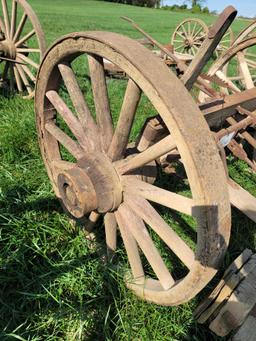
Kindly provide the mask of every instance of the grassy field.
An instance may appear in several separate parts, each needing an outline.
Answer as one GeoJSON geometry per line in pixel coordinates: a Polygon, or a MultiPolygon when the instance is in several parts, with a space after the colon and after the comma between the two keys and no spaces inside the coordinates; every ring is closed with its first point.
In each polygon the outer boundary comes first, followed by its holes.
{"type": "MultiPolygon", "coordinates": [[[[106,266],[99,257],[100,250],[104,247],[104,238],[101,227],[98,225],[97,242],[93,246],[85,239],[82,231],[72,225],[63,211],[53,192],[44,167],[38,147],[33,103],[16,96],[12,98],[0,97],[0,340],[28,340],[32,341],[77,340],[159,340],[191,340],[195,341],[218,340],[205,326],[200,326],[193,320],[192,312],[210,287],[189,303],[178,307],[162,307],[140,301],[124,287],[122,276],[111,264],[106,266]]],[[[30,0],[30,3],[38,15],[46,35],[48,47],[57,37],[72,31],[95,30],[105,30],[117,32],[136,38],[142,37],[126,23],[120,19],[121,15],[130,16],[155,38],[163,43],[168,43],[172,32],[176,26],[188,14],[141,8],[97,1],[30,0]]],[[[247,247],[254,249],[256,242],[253,223],[238,211],[233,210],[232,236],[229,250],[222,269],[247,247]]],[[[232,177],[256,196],[256,178],[244,163],[230,160],[229,170],[232,177]]],[[[232,27],[236,35],[248,23],[238,19],[232,27]]],[[[178,229],[192,227],[193,223],[181,219],[178,229]]],[[[201,18],[209,25],[214,21],[215,17],[202,15],[201,18]]],[[[117,251],[122,264],[127,264],[123,251],[117,251]]],[[[138,127],[148,113],[144,113],[138,127]]],[[[118,89],[113,88],[118,99],[118,89]]]]}

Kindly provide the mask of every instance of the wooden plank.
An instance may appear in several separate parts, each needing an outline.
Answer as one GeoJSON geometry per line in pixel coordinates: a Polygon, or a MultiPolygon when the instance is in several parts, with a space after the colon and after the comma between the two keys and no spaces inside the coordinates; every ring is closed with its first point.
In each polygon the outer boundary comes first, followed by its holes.
{"type": "Polygon", "coordinates": [[[256,306],[254,306],[254,307],[247,318],[246,319],[242,326],[239,329],[233,337],[231,337],[230,341],[255,341],[256,339],[256,327],[255,329],[256,321],[256,306]]]}
{"type": "MultiPolygon", "coordinates": [[[[224,290],[226,285],[229,289],[232,284],[230,283],[235,283],[234,278],[231,277],[238,273],[243,266],[250,258],[253,254],[251,250],[245,249],[242,254],[238,256],[235,260],[226,270],[222,279],[212,292],[197,308],[193,314],[198,323],[205,323],[210,317],[217,309],[221,303],[221,299],[225,301],[225,295],[227,295],[231,292],[228,290],[224,290]],[[218,297],[222,291],[221,297],[219,300],[218,297]]],[[[237,276],[236,279],[240,279],[237,276]]]]}
{"type": "Polygon", "coordinates": [[[244,280],[240,284],[238,288],[233,292],[227,302],[222,308],[217,316],[211,323],[209,327],[213,332],[219,336],[224,337],[237,328],[241,325],[256,303],[256,255],[254,255],[249,262],[252,263],[253,261],[253,267],[244,280]]]}
{"type": "MultiPolygon", "coordinates": [[[[215,106],[208,108],[202,110],[203,116],[204,114],[206,120],[210,127],[215,125],[219,126],[224,122],[227,117],[234,115],[237,111],[237,106],[241,106],[246,109],[252,111],[256,109],[256,88],[246,90],[240,93],[238,93],[227,96],[224,97],[224,104],[218,104],[215,106]]],[[[200,104],[199,107],[200,109],[200,104]]]]}

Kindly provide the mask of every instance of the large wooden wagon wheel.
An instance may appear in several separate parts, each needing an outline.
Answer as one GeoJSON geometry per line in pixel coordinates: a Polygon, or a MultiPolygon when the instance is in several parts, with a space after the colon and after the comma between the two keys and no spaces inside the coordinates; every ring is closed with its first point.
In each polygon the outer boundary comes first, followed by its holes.
{"type": "Polygon", "coordinates": [[[39,67],[40,61],[45,51],[46,44],[44,35],[39,20],[29,4],[23,0],[16,0],[10,1],[6,0],[2,0],[2,14],[0,11],[0,81],[4,87],[8,87],[11,91],[16,90],[22,95],[29,98],[33,96],[37,72],[39,67]]]}
{"type": "Polygon", "coordinates": [[[224,169],[215,144],[204,119],[186,89],[173,73],[167,71],[167,67],[155,56],[138,42],[114,33],[104,32],[80,32],[65,36],[56,42],[48,51],[40,67],[35,97],[35,107],[37,118],[37,126],[43,158],[56,195],[74,218],[80,218],[86,215],[103,215],[107,247],[114,251],[116,247],[117,233],[120,232],[128,257],[130,271],[125,276],[127,286],[143,299],[163,305],[172,305],[184,303],[195,296],[211,279],[217,271],[220,261],[228,245],[230,233],[230,206],[224,169]],[[159,187],[155,181],[155,160],[172,150],[176,145],[183,161],[193,198],[189,198],[159,187]],[[140,100],[147,100],[146,111],[150,108],[159,113],[170,134],[141,152],[130,148],[134,139],[134,119],[140,100]],[[111,112],[113,98],[109,94],[110,81],[106,82],[102,60],[108,60],[124,71],[128,79],[119,115],[114,129],[111,112]],[[164,208],[170,212],[178,211],[194,217],[197,222],[197,244],[195,253],[188,245],[161,216],[159,208],[164,208]],[[174,254],[181,267],[186,267],[185,276],[174,277],[170,270],[172,266],[168,263],[174,254]],[[164,243],[168,254],[167,261],[158,249],[159,243],[164,243]],[[90,86],[83,83],[86,78],[85,57],[88,62],[88,75],[91,81],[90,86]],[[152,237],[152,233],[158,236],[158,242],[152,237]],[[156,207],[150,202],[157,203],[156,207]]]}

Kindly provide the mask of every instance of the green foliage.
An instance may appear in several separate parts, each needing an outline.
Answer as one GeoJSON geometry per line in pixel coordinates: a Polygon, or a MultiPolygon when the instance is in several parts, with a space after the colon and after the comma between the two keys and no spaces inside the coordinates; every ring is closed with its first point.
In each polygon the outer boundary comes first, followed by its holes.
{"type": "Polygon", "coordinates": [[[130,5],[145,7],[155,8],[159,8],[160,4],[160,0],[102,0],[104,1],[115,2],[130,5]]]}
{"type": "Polygon", "coordinates": [[[192,7],[191,12],[196,14],[198,13],[201,13],[202,11],[201,6],[198,4],[196,4],[192,7]]]}

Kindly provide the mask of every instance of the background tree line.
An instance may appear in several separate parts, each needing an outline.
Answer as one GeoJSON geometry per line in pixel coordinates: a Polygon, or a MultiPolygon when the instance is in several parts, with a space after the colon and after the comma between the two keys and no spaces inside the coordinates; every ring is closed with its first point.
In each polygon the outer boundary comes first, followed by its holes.
{"type": "Polygon", "coordinates": [[[159,8],[161,3],[161,0],[103,0],[105,1],[121,3],[131,5],[139,6],[144,7],[159,8]]]}
{"type": "Polygon", "coordinates": [[[185,10],[191,11],[194,13],[201,13],[199,12],[209,13],[209,11],[208,7],[202,7],[206,0],[185,0],[183,4],[181,5],[173,4],[175,5],[166,5],[164,4],[164,0],[103,0],[105,1],[121,3],[131,5],[139,6],[143,7],[160,8],[160,7],[167,10],[184,11],[185,10]]]}

